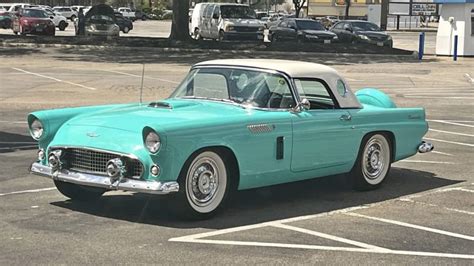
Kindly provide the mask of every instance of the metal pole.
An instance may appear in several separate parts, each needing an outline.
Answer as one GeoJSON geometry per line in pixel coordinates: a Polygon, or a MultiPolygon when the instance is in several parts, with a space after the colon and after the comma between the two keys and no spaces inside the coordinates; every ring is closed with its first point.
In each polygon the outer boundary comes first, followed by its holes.
{"type": "Polygon", "coordinates": [[[425,36],[425,32],[421,32],[419,35],[419,46],[418,59],[421,60],[422,60],[424,53],[424,46],[425,36]]]}
{"type": "Polygon", "coordinates": [[[456,61],[457,61],[458,49],[458,35],[455,35],[454,38],[454,47],[453,60],[456,61]]]}
{"type": "Polygon", "coordinates": [[[396,20],[397,18],[396,25],[396,29],[399,30],[400,28],[400,15],[397,15],[396,20]]]}
{"type": "Polygon", "coordinates": [[[140,92],[140,105],[142,104],[142,100],[144,99],[142,99],[143,91],[144,80],[145,64],[143,64],[142,71],[141,85],[140,92]]]}

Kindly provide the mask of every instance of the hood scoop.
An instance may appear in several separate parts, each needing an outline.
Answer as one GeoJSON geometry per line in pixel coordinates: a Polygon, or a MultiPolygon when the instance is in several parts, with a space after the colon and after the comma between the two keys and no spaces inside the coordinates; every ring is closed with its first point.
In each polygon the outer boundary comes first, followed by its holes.
{"type": "Polygon", "coordinates": [[[152,102],[147,106],[155,108],[160,108],[173,109],[173,108],[170,103],[164,102],[160,102],[161,101],[157,102],[152,102]]]}

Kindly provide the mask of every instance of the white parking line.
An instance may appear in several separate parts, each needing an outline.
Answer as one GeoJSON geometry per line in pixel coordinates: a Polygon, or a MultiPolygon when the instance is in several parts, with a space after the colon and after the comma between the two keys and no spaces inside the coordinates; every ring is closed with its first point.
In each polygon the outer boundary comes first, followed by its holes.
{"type": "Polygon", "coordinates": [[[436,164],[451,164],[449,165],[458,164],[456,163],[450,162],[434,161],[415,160],[402,160],[397,162],[415,163],[419,163],[436,164]]]}
{"type": "Polygon", "coordinates": [[[439,154],[449,156],[453,156],[453,154],[443,152],[437,151],[431,151],[431,153],[439,154]]]}
{"type": "Polygon", "coordinates": [[[474,135],[472,134],[461,133],[457,132],[447,131],[435,129],[430,128],[429,131],[437,132],[442,133],[455,135],[471,137],[474,137],[474,135]]]}
{"type": "Polygon", "coordinates": [[[470,125],[457,122],[444,120],[427,120],[428,122],[432,122],[448,124],[453,125],[459,126],[468,127],[474,128],[474,125],[470,125]]]}
{"type": "Polygon", "coordinates": [[[474,147],[474,144],[459,142],[450,141],[437,139],[431,138],[426,138],[426,137],[423,139],[429,140],[441,142],[446,143],[459,145],[471,147],[474,147]]]}
{"type": "Polygon", "coordinates": [[[46,191],[54,190],[57,188],[55,187],[48,187],[50,188],[35,189],[29,190],[17,191],[6,193],[0,194],[0,196],[4,196],[20,194],[30,193],[34,193],[46,191]]]}
{"type": "Polygon", "coordinates": [[[27,121],[0,121],[0,123],[17,124],[27,124],[27,121]]]}
{"type": "Polygon", "coordinates": [[[345,213],[345,215],[368,219],[386,223],[393,224],[405,227],[413,228],[416,229],[430,232],[449,236],[468,240],[473,241],[474,241],[474,236],[462,235],[463,234],[454,233],[438,229],[407,223],[388,219],[364,215],[356,213],[345,213]]]}
{"type": "Polygon", "coordinates": [[[468,189],[461,187],[454,187],[452,188],[441,189],[437,191],[439,192],[443,192],[456,191],[460,191],[474,193],[474,190],[468,189]]]}
{"type": "MultiPolygon", "coordinates": [[[[113,73],[129,76],[142,78],[140,77],[143,77],[141,75],[137,75],[124,72],[109,70],[101,70],[103,71],[113,73]]],[[[158,78],[146,76],[144,76],[144,78],[149,79],[157,80],[166,82],[174,84],[178,84],[181,82],[178,82],[170,80],[158,78]]]]}
{"type": "Polygon", "coordinates": [[[428,99],[474,99],[474,97],[463,97],[451,96],[447,97],[443,96],[422,96],[408,95],[404,95],[401,97],[407,98],[411,98],[428,99]]]}
{"type": "Polygon", "coordinates": [[[274,223],[270,225],[273,227],[285,229],[294,231],[319,237],[324,238],[335,241],[345,243],[351,245],[357,246],[363,248],[375,250],[384,250],[386,251],[390,249],[388,249],[368,244],[357,241],[352,240],[323,233],[310,230],[293,226],[279,223],[274,223]]]}
{"type": "Polygon", "coordinates": [[[68,84],[76,86],[90,90],[97,90],[96,88],[85,86],[84,85],[68,81],[61,80],[50,76],[43,75],[41,74],[28,71],[18,68],[12,67],[12,69],[29,74],[44,78],[68,84]]]}
{"type": "Polygon", "coordinates": [[[37,142],[32,142],[34,141],[28,142],[10,142],[0,141],[0,144],[37,144],[37,142]]]}
{"type": "Polygon", "coordinates": [[[13,146],[5,147],[1,147],[0,150],[5,150],[16,149],[29,148],[33,148],[38,146],[36,145],[23,145],[21,146],[13,146]]]}

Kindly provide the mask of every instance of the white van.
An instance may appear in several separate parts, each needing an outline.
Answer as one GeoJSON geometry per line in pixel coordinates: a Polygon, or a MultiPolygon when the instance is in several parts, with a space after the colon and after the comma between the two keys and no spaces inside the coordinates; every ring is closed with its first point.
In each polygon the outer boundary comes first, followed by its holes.
{"type": "Polygon", "coordinates": [[[190,34],[196,39],[208,38],[209,39],[222,40],[234,38],[237,39],[254,39],[263,40],[263,35],[264,25],[260,20],[256,19],[255,11],[246,5],[227,3],[197,3],[192,12],[190,34]]]}

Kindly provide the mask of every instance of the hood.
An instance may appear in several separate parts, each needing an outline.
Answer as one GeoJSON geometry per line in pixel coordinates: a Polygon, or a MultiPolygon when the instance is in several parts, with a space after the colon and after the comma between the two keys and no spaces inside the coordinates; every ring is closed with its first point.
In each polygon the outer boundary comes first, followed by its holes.
{"type": "Polygon", "coordinates": [[[241,26],[258,27],[265,25],[264,24],[263,22],[257,19],[244,19],[238,18],[240,19],[229,18],[225,18],[224,21],[225,25],[237,26],[241,26]]]}
{"type": "Polygon", "coordinates": [[[115,17],[114,10],[108,5],[104,4],[100,4],[92,7],[91,8],[85,15],[85,20],[88,21],[93,16],[101,15],[110,17],[111,18],[115,21],[115,17]]]}
{"type": "Polygon", "coordinates": [[[389,35],[384,32],[380,31],[357,31],[354,33],[364,35],[371,37],[386,38],[389,36],[389,35]]]}
{"type": "Polygon", "coordinates": [[[232,117],[241,116],[243,117],[248,114],[249,110],[236,105],[220,102],[186,99],[170,99],[154,103],[133,104],[81,115],[70,120],[65,124],[69,127],[84,127],[114,129],[131,132],[140,133],[145,126],[149,126],[158,130],[168,130],[176,128],[180,128],[184,125],[192,127],[193,125],[200,126],[204,124],[210,124],[219,123],[219,121],[228,120],[232,117]]]}
{"type": "Polygon", "coordinates": [[[51,21],[49,18],[45,18],[29,17],[21,17],[20,21],[21,20],[22,22],[27,21],[29,22],[27,23],[47,23],[51,21]]]}
{"type": "Polygon", "coordinates": [[[336,34],[325,30],[302,30],[300,31],[306,34],[312,35],[325,36],[336,36],[336,34]]]}

